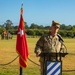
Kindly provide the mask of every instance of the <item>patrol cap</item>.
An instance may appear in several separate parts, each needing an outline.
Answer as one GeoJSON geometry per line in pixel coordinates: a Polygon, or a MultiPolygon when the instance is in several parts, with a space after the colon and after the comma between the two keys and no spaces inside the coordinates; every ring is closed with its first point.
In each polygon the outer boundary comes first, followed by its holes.
{"type": "Polygon", "coordinates": [[[60,28],[60,23],[53,20],[52,22],[52,26],[56,26],[60,28]]]}

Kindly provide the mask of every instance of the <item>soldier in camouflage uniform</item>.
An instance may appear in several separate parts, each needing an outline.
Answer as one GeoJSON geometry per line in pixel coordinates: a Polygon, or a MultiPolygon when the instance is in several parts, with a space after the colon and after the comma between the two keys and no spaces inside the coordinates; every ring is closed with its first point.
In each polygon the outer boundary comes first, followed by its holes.
{"type": "MultiPolygon", "coordinates": [[[[35,51],[33,52],[35,52],[37,57],[38,57],[40,53],[47,52],[45,53],[52,52],[60,52],[60,50],[63,50],[63,46],[61,42],[59,41],[63,41],[59,38],[61,36],[56,33],[59,31],[60,25],[58,22],[52,21],[52,23],[49,33],[47,34],[42,35],[39,40],[38,40],[36,44],[35,51]]],[[[40,60],[40,67],[41,65],[40,71],[41,69],[41,75],[45,75],[43,73],[43,63],[45,63],[44,60],[43,56],[42,58],[41,56],[39,62],[40,60]]],[[[53,60],[54,60],[54,58],[50,58],[53,60]]]]}

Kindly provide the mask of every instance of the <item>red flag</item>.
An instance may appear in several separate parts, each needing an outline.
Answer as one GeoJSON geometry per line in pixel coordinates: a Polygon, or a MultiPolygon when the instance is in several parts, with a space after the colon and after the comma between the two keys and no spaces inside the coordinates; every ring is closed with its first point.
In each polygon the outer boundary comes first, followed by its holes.
{"type": "Polygon", "coordinates": [[[28,53],[29,55],[28,50],[26,38],[26,34],[24,32],[24,22],[22,14],[23,14],[23,8],[21,8],[20,22],[19,24],[17,36],[16,47],[16,51],[18,52],[19,56],[19,62],[21,67],[26,68],[27,64],[27,63],[28,53]]]}

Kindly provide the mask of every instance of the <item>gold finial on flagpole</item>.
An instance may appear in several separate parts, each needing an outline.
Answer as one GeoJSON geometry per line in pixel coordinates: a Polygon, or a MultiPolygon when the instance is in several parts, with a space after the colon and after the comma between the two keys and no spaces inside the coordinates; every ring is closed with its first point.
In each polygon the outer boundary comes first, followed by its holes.
{"type": "Polygon", "coordinates": [[[21,14],[23,14],[23,2],[21,5],[21,14]]]}

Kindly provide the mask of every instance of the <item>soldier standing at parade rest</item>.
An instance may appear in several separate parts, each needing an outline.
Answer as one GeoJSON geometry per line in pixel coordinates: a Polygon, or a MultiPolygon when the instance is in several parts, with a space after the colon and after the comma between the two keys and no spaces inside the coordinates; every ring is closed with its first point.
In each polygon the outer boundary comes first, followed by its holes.
{"type": "MultiPolygon", "coordinates": [[[[58,32],[60,27],[60,23],[57,22],[53,20],[52,23],[52,25],[51,25],[49,33],[47,33],[41,36],[39,40],[37,41],[36,46],[34,51],[37,57],[40,57],[39,62],[40,60],[40,68],[41,74],[39,75],[43,75],[43,63],[45,63],[44,60],[44,58],[40,56],[39,55],[44,52],[44,53],[47,52],[45,53],[51,52],[49,53],[54,52],[60,52],[60,50],[63,51],[63,44],[62,45],[61,40],[63,42],[62,37],[58,34],[56,33],[58,32]]],[[[50,59],[52,60],[56,59],[54,58],[54,57],[50,59]]]]}

